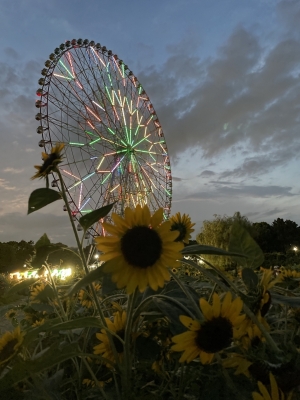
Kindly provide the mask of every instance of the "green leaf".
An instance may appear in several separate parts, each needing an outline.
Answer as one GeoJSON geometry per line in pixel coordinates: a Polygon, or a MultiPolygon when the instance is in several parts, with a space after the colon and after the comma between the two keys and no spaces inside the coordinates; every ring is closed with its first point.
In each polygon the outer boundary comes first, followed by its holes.
{"type": "Polygon", "coordinates": [[[16,284],[12,287],[5,293],[5,297],[8,297],[14,294],[16,294],[22,291],[35,283],[39,279],[33,278],[31,279],[27,279],[21,282],[16,284]]]}
{"type": "Polygon", "coordinates": [[[258,275],[251,269],[249,268],[243,268],[242,271],[242,279],[247,288],[250,292],[256,292],[257,290],[258,285],[259,281],[258,275]]]}
{"type": "Polygon", "coordinates": [[[38,374],[44,370],[56,365],[64,361],[76,356],[81,353],[75,343],[68,344],[65,346],[61,347],[59,343],[55,342],[39,357],[33,360],[24,361],[20,361],[13,365],[12,369],[4,375],[0,381],[0,392],[11,387],[17,383],[25,379],[30,378],[34,374],[38,374]]]}
{"type": "Polygon", "coordinates": [[[193,245],[187,246],[180,252],[184,255],[197,255],[206,254],[213,255],[226,256],[230,256],[247,257],[246,255],[238,253],[232,252],[227,251],[220,248],[217,248],[213,246],[206,245],[202,245],[198,244],[199,245],[193,245]]]}
{"type": "Polygon", "coordinates": [[[70,288],[66,293],[64,297],[70,296],[75,293],[80,289],[85,286],[87,286],[91,284],[95,281],[100,280],[104,275],[103,268],[106,264],[112,262],[110,261],[109,261],[90,272],[70,288]]]}
{"type": "Polygon", "coordinates": [[[91,226],[102,218],[104,218],[111,210],[115,203],[115,202],[111,204],[110,204],[98,209],[91,212],[81,217],[79,220],[80,225],[83,227],[84,231],[85,231],[91,226]]]}
{"type": "Polygon", "coordinates": [[[241,258],[232,254],[232,259],[240,265],[244,267],[249,267],[255,269],[261,266],[264,260],[264,256],[262,251],[258,245],[247,230],[241,225],[236,221],[232,226],[229,244],[229,251],[233,253],[238,253],[243,254],[245,258],[241,258]]]}
{"type": "Polygon", "coordinates": [[[62,199],[61,194],[58,192],[54,190],[47,188],[40,188],[35,190],[30,194],[30,196],[28,202],[28,210],[27,214],[30,214],[36,211],[57,200],[58,200],[62,199]]]}
{"type": "Polygon", "coordinates": [[[277,294],[276,294],[273,292],[271,292],[271,296],[272,302],[279,304],[286,304],[294,308],[296,308],[300,307],[300,297],[293,297],[284,296],[277,294]]]}
{"type": "Polygon", "coordinates": [[[60,318],[56,318],[44,321],[45,323],[35,328],[28,330],[24,338],[24,345],[31,343],[37,335],[41,332],[55,332],[69,330],[74,330],[72,329],[91,327],[102,328],[103,326],[99,318],[88,316],[90,317],[76,318],[78,319],[62,322],[60,318]]]}

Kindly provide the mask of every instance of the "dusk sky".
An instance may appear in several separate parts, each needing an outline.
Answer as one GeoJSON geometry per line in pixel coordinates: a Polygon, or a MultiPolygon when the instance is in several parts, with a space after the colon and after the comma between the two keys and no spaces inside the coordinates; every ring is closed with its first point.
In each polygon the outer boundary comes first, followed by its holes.
{"type": "Polygon", "coordinates": [[[44,181],[30,180],[35,171],[33,166],[41,163],[41,148],[37,145],[41,137],[36,132],[37,127],[35,102],[39,78],[50,53],[64,41],[79,38],[93,40],[110,49],[124,61],[139,79],[153,103],[164,132],[171,161],[173,184],[172,214],[178,211],[189,213],[198,233],[203,220],[213,219],[213,214],[232,215],[237,210],[254,222],[265,221],[270,223],[276,218],[290,219],[300,224],[300,188],[299,175],[300,151],[300,0],[154,0],[150,2],[133,0],[85,0],[52,0],[48,2],[34,0],[0,1],[0,241],[21,240],[37,240],[45,231],[53,242],[74,243],[67,216],[58,202],[27,217],[27,200],[33,190],[44,185],[44,181]]]}

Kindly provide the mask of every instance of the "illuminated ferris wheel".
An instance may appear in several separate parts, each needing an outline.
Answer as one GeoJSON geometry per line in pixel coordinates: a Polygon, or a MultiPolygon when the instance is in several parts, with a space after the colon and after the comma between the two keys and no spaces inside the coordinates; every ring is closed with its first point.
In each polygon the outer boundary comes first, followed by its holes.
{"type": "MultiPolygon", "coordinates": [[[[78,219],[83,215],[112,202],[116,202],[112,211],[122,215],[126,207],[134,207],[138,204],[147,205],[153,211],[163,207],[165,218],[169,217],[172,197],[172,181],[170,163],[166,143],[162,129],[154,108],[142,86],[133,73],[115,54],[93,41],[75,39],[62,44],[50,55],[42,72],[43,77],[38,80],[41,88],[37,90],[38,99],[35,106],[40,109],[36,116],[40,124],[36,131],[43,136],[39,143],[47,153],[58,143],[65,143],[64,160],[59,166],[65,185],[74,218],[78,219]]],[[[94,234],[101,234],[101,223],[94,227],[94,234]]],[[[53,187],[58,186],[57,180],[54,174],[52,183],[53,187]]]]}

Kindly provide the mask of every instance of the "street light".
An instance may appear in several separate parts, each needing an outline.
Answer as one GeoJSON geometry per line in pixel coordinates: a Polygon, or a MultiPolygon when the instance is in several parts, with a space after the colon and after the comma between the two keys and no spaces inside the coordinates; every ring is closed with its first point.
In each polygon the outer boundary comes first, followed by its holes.
{"type": "Polygon", "coordinates": [[[292,248],[294,249],[293,250],[296,252],[298,251],[298,247],[296,246],[292,248]]]}

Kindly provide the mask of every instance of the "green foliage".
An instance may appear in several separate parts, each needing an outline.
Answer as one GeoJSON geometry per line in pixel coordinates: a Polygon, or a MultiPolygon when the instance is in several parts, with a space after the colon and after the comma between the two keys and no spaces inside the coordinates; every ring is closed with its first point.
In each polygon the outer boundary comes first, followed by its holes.
{"type": "MultiPolygon", "coordinates": [[[[229,241],[230,240],[231,228],[234,222],[238,221],[247,231],[252,231],[252,224],[247,218],[243,216],[237,211],[232,217],[216,215],[214,215],[214,220],[210,221],[207,220],[203,222],[203,225],[200,232],[196,237],[197,242],[202,245],[208,245],[228,251],[229,241]]],[[[220,258],[213,255],[208,255],[204,258],[208,261],[218,267],[230,267],[232,264],[232,259],[229,257],[224,257],[220,258]]]]}
{"type": "Polygon", "coordinates": [[[83,216],[79,219],[79,222],[85,231],[95,223],[99,221],[100,219],[105,217],[111,210],[115,203],[116,202],[113,203],[105,206],[91,212],[83,216]]]}
{"type": "Polygon", "coordinates": [[[55,201],[62,199],[61,194],[58,192],[52,189],[46,188],[40,188],[35,190],[31,193],[31,194],[29,198],[28,205],[28,210],[27,214],[30,214],[50,204],[55,201]]]}
{"type": "Polygon", "coordinates": [[[264,256],[260,248],[253,238],[251,237],[250,233],[246,230],[244,226],[237,221],[232,224],[229,243],[227,248],[232,252],[243,254],[247,257],[242,258],[240,257],[232,256],[232,258],[238,265],[246,267],[250,267],[254,269],[258,267],[262,266],[264,260],[264,256]]]}

